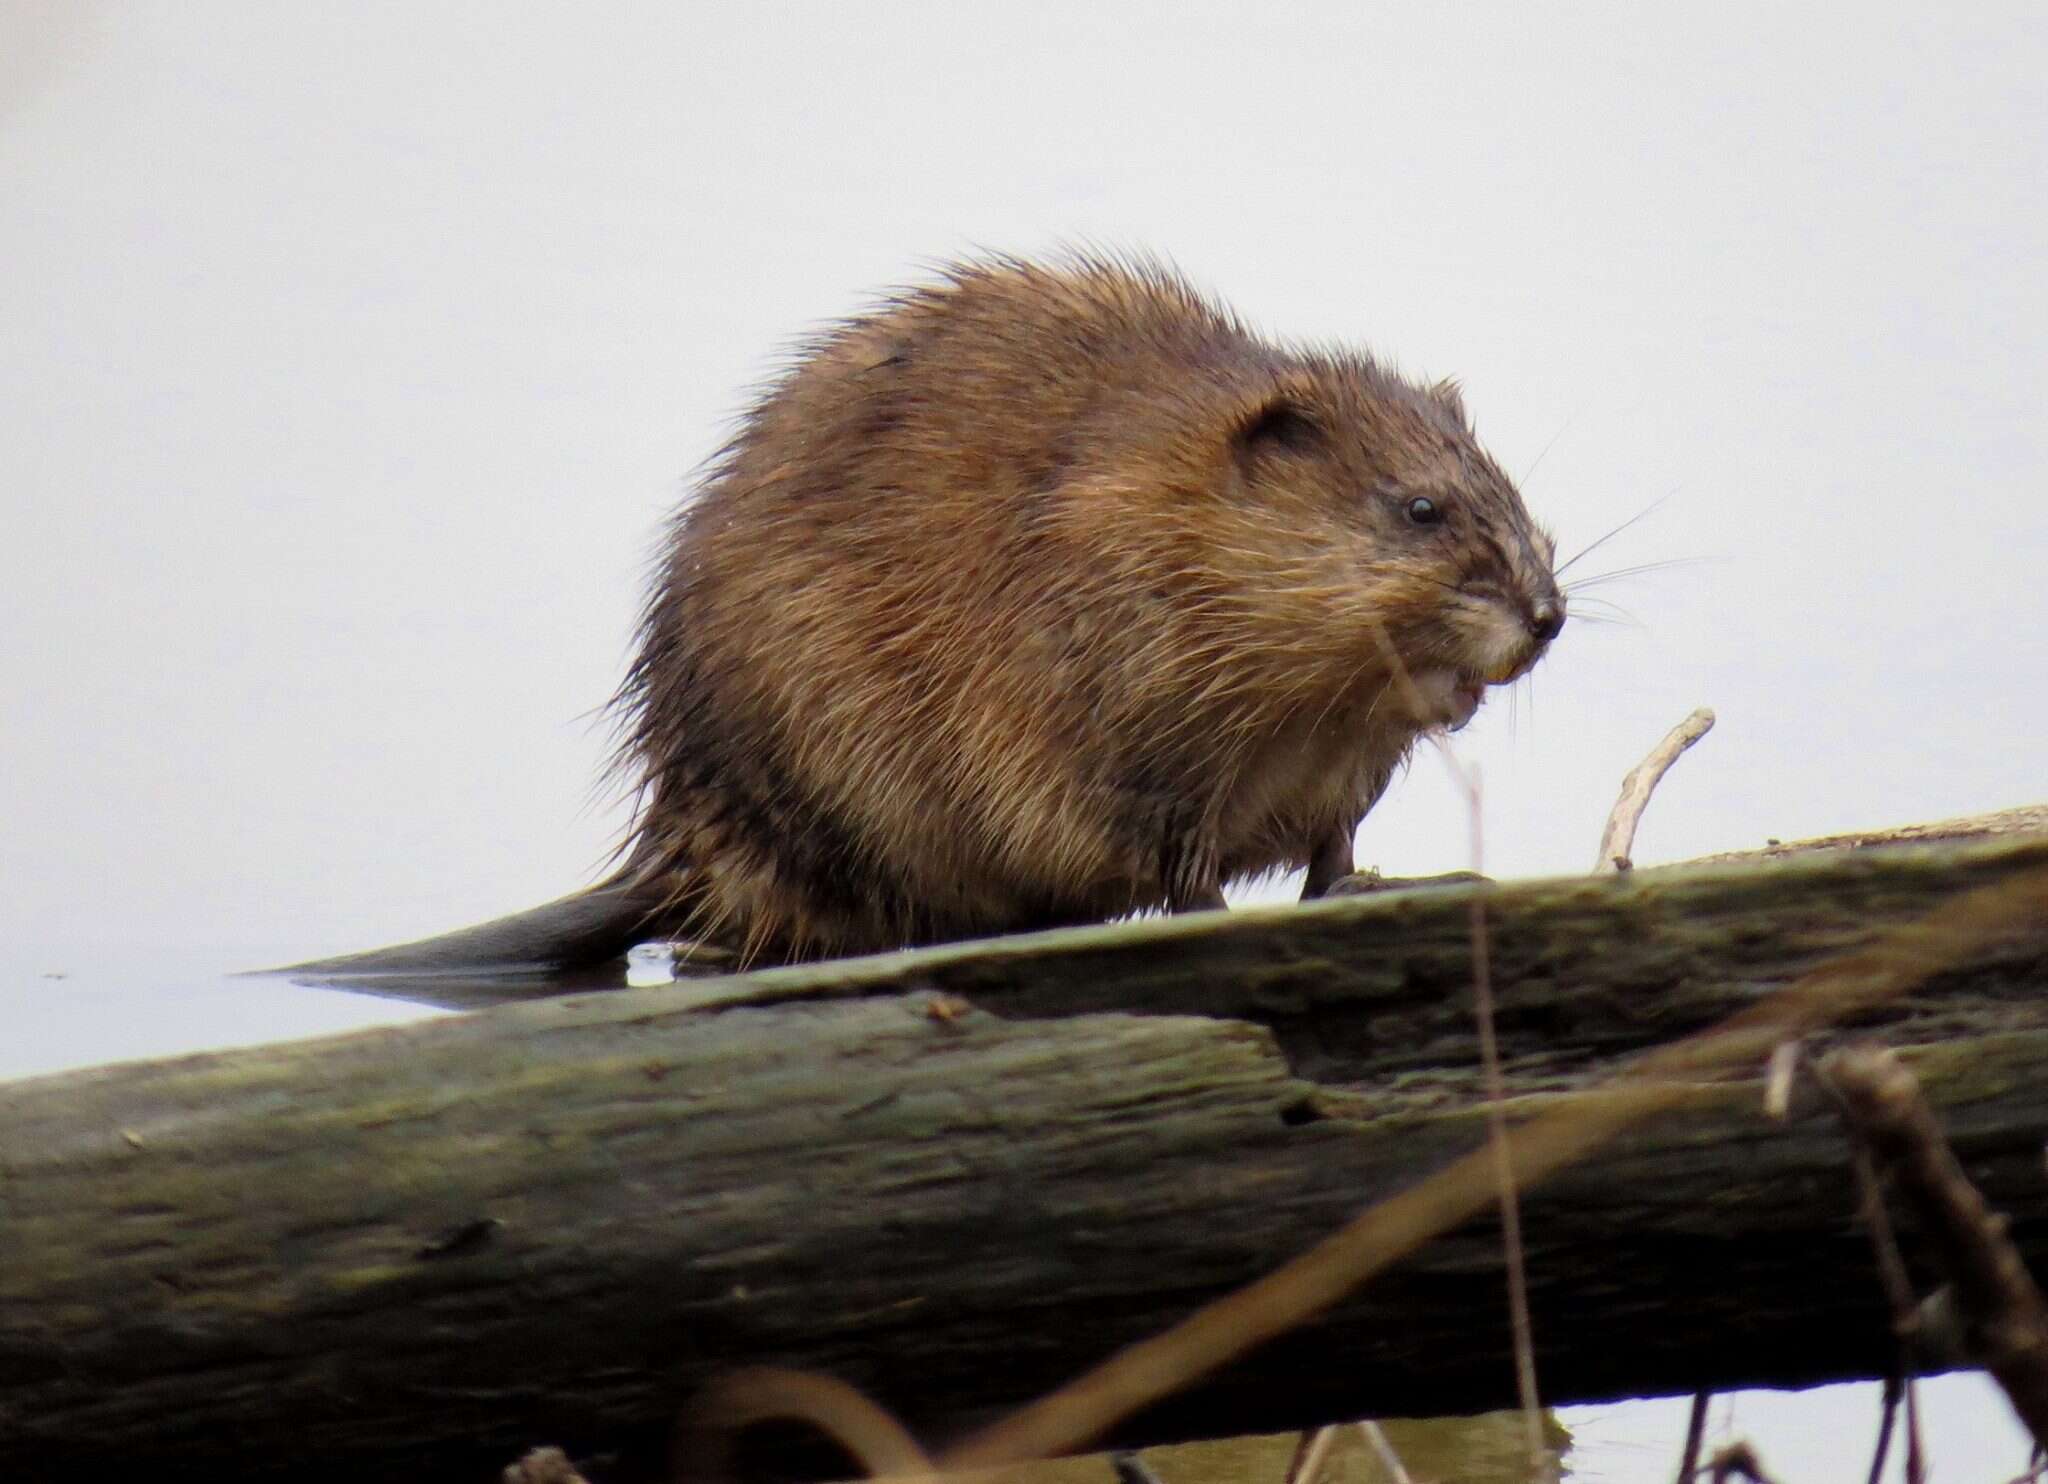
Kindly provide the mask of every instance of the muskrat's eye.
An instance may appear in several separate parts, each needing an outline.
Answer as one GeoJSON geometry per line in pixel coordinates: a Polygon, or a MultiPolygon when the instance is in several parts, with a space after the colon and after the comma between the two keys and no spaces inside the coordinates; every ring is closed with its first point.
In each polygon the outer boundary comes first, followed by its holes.
{"type": "Polygon", "coordinates": [[[1411,523],[1420,526],[1428,526],[1440,524],[1444,518],[1442,509],[1436,502],[1425,496],[1417,496],[1410,499],[1405,506],[1405,514],[1411,523]]]}

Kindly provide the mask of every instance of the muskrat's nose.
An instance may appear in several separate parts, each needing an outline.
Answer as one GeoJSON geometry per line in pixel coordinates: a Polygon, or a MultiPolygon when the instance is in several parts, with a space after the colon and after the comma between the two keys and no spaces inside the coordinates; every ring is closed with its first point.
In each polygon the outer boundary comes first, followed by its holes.
{"type": "Polygon", "coordinates": [[[1528,626],[1531,633],[1539,643],[1547,644],[1557,636],[1565,623],[1565,612],[1562,599],[1547,598],[1538,602],[1529,613],[1528,626]]]}

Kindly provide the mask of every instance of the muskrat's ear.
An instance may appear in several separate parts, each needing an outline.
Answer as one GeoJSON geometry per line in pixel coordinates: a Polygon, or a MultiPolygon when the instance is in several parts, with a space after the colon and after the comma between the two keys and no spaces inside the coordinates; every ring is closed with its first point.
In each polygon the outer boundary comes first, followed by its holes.
{"type": "Polygon", "coordinates": [[[1326,428],[1313,410],[1294,394],[1283,390],[1276,392],[1249,407],[1238,424],[1235,441],[1241,455],[1253,455],[1263,452],[1314,453],[1326,447],[1326,428]]]}

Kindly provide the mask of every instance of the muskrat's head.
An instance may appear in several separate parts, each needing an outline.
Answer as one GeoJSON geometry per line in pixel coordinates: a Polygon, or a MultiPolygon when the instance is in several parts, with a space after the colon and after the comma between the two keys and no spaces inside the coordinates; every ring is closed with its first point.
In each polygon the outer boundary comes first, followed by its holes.
{"type": "Polygon", "coordinates": [[[1421,726],[1459,727],[1469,720],[1487,687],[1517,680],[1537,662],[1565,623],[1566,603],[1553,574],[1554,540],[1533,521],[1511,481],[1478,445],[1455,385],[1417,386],[1360,356],[1299,356],[1240,393],[1235,420],[1236,497],[1252,523],[1292,538],[1274,550],[1289,549],[1292,591],[1314,632],[1302,639],[1335,666],[1350,666],[1353,684],[1388,693],[1421,726]]]}

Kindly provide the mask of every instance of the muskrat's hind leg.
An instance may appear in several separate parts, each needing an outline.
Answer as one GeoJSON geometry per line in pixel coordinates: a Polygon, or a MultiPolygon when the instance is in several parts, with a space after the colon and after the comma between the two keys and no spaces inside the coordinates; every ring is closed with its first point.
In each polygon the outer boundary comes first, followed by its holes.
{"type": "Polygon", "coordinates": [[[1324,897],[1335,882],[1352,873],[1354,869],[1354,827],[1331,826],[1316,842],[1311,852],[1306,880],[1301,895],[1303,902],[1324,897]]]}

